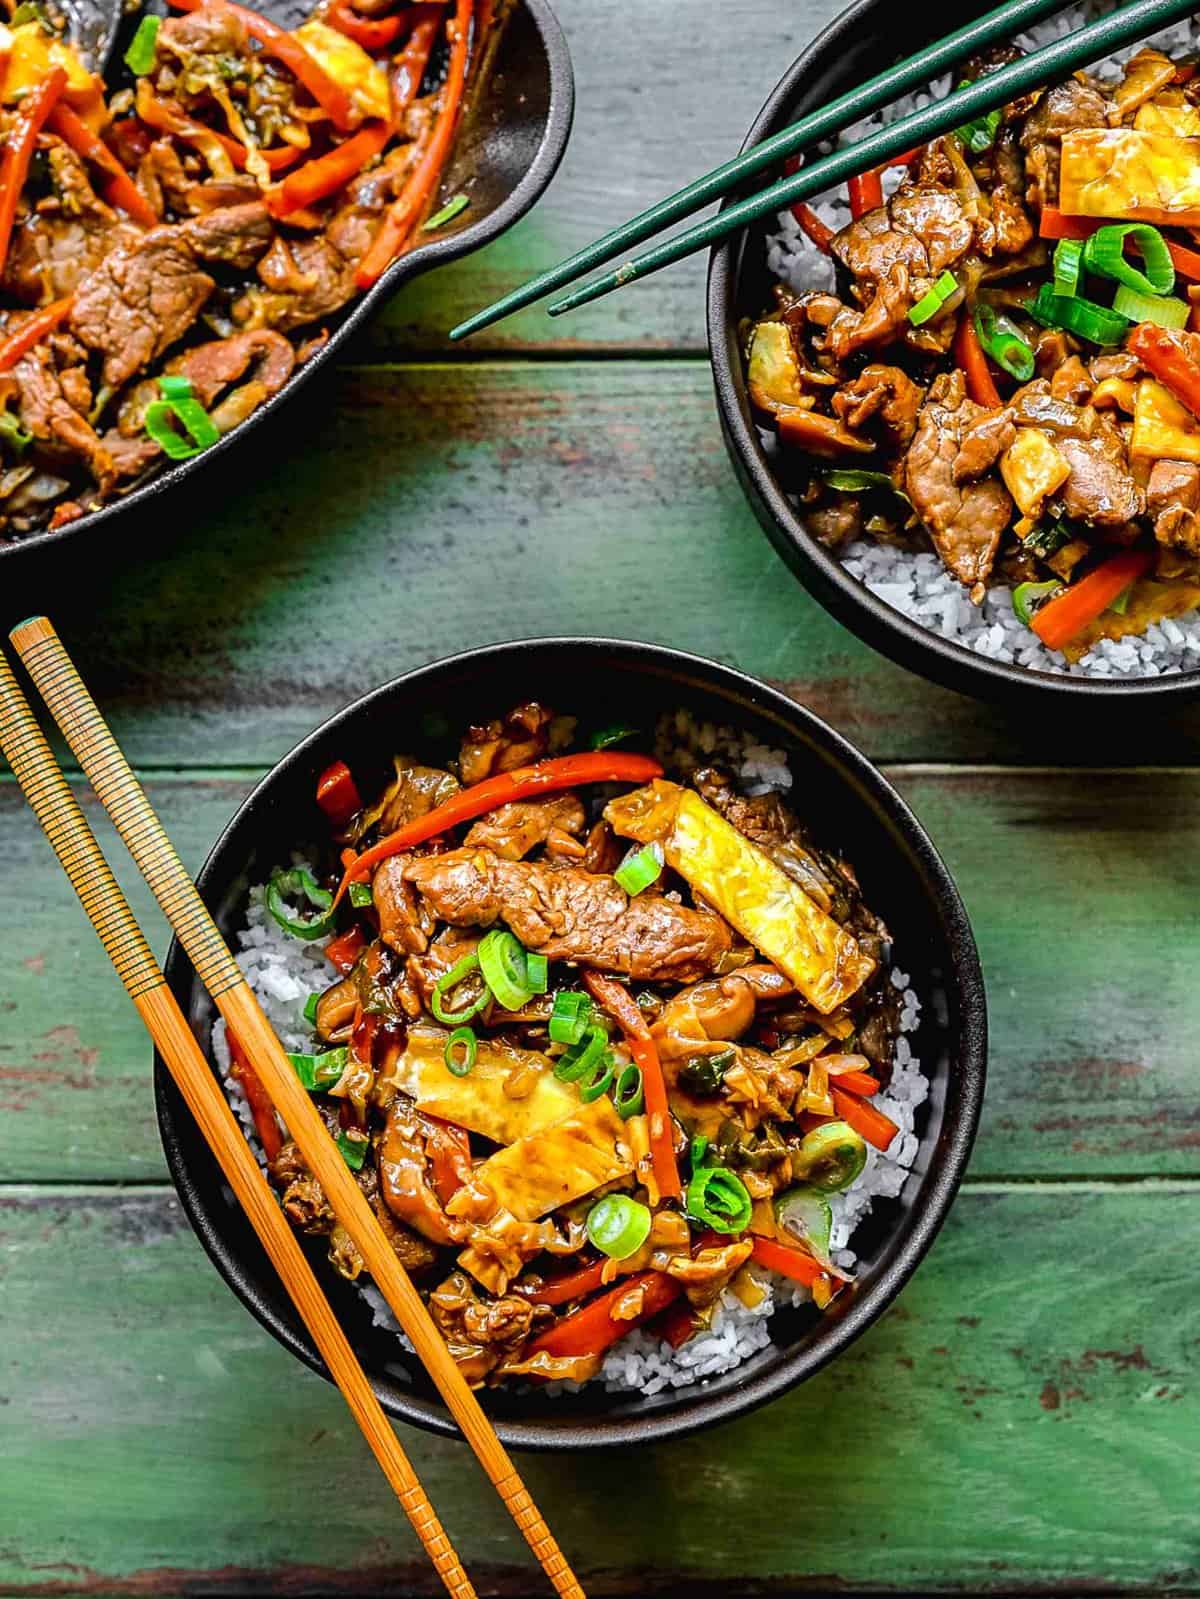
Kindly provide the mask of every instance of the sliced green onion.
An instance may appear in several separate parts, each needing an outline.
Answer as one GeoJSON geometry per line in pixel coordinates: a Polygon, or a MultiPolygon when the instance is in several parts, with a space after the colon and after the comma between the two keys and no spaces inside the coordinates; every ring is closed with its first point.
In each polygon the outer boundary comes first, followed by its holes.
{"type": "Polygon", "coordinates": [[[1034,350],[1010,319],[997,313],[993,307],[980,302],[974,309],[974,325],[980,343],[987,355],[1019,382],[1027,382],[1033,375],[1035,368],[1034,350]]]}
{"type": "Polygon", "coordinates": [[[737,1051],[731,1046],[711,1052],[697,1053],[686,1058],[676,1068],[677,1081],[689,1092],[699,1097],[708,1097],[720,1093],[726,1071],[733,1065],[737,1057],[737,1051]]]}
{"type": "MultiPolygon", "coordinates": [[[[984,153],[993,146],[1003,113],[998,109],[971,120],[954,130],[954,134],[971,154],[978,155],[984,153]]],[[[961,89],[969,86],[971,80],[963,80],[957,87],[961,89]]]]}
{"type": "Polygon", "coordinates": [[[592,1012],[592,1002],[589,996],[576,991],[560,990],[555,996],[553,1009],[548,1024],[549,1035],[552,1041],[572,1046],[579,1042],[588,1026],[592,1012]]]}
{"type": "Polygon", "coordinates": [[[373,905],[373,896],[371,884],[361,882],[355,882],[350,884],[348,896],[351,906],[355,908],[365,908],[373,905]]]}
{"type": "Polygon", "coordinates": [[[1122,284],[1116,290],[1113,301],[1113,310],[1135,322],[1151,322],[1170,329],[1181,329],[1186,327],[1191,309],[1190,305],[1177,298],[1146,294],[1122,284]]]}
{"type": "Polygon", "coordinates": [[[834,1121],[822,1124],[805,1135],[798,1148],[791,1152],[792,1175],[799,1181],[826,1193],[842,1191],[855,1181],[865,1167],[868,1147],[861,1135],[844,1121],[834,1121]]]}
{"type": "Polygon", "coordinates": [[[889,475],[883,472],[860,469],[834,469],[821,474],[821,480],[829,487],[842,492],[866,492],[876,489],[884,489],[911,506],[911,501],[905,491],[897,485],[889,475]]]}
{"type": "Polygon", "coordinates": [[[268,884],[265,901],[268,912],[283,929],[294,937],[309,941],[325,936],[333,927],[336,915],[332,894],[322,889],[306,868],[295,867],[288,870],[276,867],[268,884]],[[310,918],[297,915],[288,906],[285,896],[303,898],[320,914],[310,918]]]}
{"type": "Polygon", "coordinates": [[[475,999],[459,1010],[450,1009],[444,1002],[448,994],[480,965],[478,951],[473,951],[461,959],[436,981],[430,997],[429,1008],[436,1019],[444,1025],[454,1027],[468,1021],[481,1011],[488,1003],[489,995],[487,988],[483,987],[475,999]]]}
{"type": "Polygon", "coordinates": [[[362,1168],[370,1140],[365,1135],[343,1132],[336,1135],[335,1142],[347,1166],[356,1172],[362,1168]]]}
{"type": "Polygon", "coordinates": [[[302,1086],[310,1092],[326,1091],[337,1085],[346,1069],[349,1053],[346,1047],[318,1054],[300,1053],[289,1053],[288,1058],[302,1086]]]}
{"type": "Polygon", "coordinates": [[[547,956],[526,951],[526,969],[527,983],[531,994],[545,993],[548,986],[548,974],[549,962],[547,956]]]}
{"type": "Polygon", "coordinates": [[[1034,611],[1040,601],[1063,586],[1057,578],[1046,582],[1024,582],[1016,586],[1012,593],[1012,608],[1019,621],[1026,626],[1031,626],[1034,611]]]}
{"type": "Polygon", "coordinates": [[[156,56],[157,38],[162,18],[148,14],[141,19],[124,58],[129,70],[136,76],[143,76],[151,72],[155,64],[156,56]]]}
{"type": "Polygon", "coordinates": [[[1083,240],[1064,238],[1057,243],[1053,257],[1053,292],[1058,296],[1069,297],[1077,294],[1083,266],[1083,240]]]}
{"type": "Polygon", "coordinates": [[[311,1024],[315,1024],[317,1019],[317,1012],[321,996],[318,992],[313,992],[307,1000],[302,1011],[303,1019],[311,1024]]]}
{"type": "Polygon", "coordinates": [[[1103,306],[1079,296],[1069,297],[1055,295],[1050,285],[1045,283],[1040,286],[1037,296],[1026,308],[1027,313],[1040,324],[1053,328],[1061,328],[1102,346],[1119,343],[1128,331],[1130,324],[1128,319],[1103,306]]]}
{"type": "Polygon", "coordinates": [[[710,1141],[707,1135],[700,1134],[693,1137],[689,1149],[689,1164],[693,1174],[704,1165],[710,1141]]]}
{"type": "Polygon", "coordinates": [[[173,401],[194,398],[194,392],[191,380],[180,374],[165,374],[157,378],[162,399],[173,401]]]}
{"type": "Polygon", "coordinates": [[[590,1103],[599,1098],[605,1093],[613,1082],[615,1077],[615,1061],[611,1051],[606,1050],[595,1062],[590,1071],[577,1083],[581,1102],[590,1103]]]}
{"type": "Polygon", "coordinates": [[[947,270],[943,272],[929,291],[918,300],[908,313],[908,319],[913,326],[920,326],[931,320],[942,308],[946,302],[958,289],[958,284],[952,273],[947,270]]]}
{"type": "Polygon", "coordinates": [[[630,852],[613,874],[618,885],[632,898],[656,881],[662,872],[665,858],[661,844],[654,842],[642,846],[630,852]]]}
{"type": "Polygon", "coordinates": [[[577,1082],[585,1078],[608,1048],[608,1035],[604,1028],[594,1022],[581,1039],[565,1051],[555,1064],[554,1075],[558,1080],[566,1082],[577,1082]]]}
{"type": "Polygon", "coordinates": [[[688,1216],[720,1233],[732,1234],[744,1231],[751,1218],[752,1201],[744,1185],[734,1172],[723,1166],[703,1165],[694,1170],[686,1191],[685,1209],[688,1216]]]}
{"type": "Polygon", "coordinates": [[[0,438],[7,442],[16,454],[22,454],[32,441],[33,435],[22,428],[17,416],[8,410],[0,410],[0,438]]]}
{"type": "Polygon", "coordinates": [[[820,1190],[806,1186],[789,1190],[775,1200],[775,1214],[778,1225],[823,1258],[828,1256],[832,1226],[832,1211],[829,1202],[820,1190]]]}
{"type": "Polygon", "coordinates": [[[42,6],[35,0],[24,0],[16,7],[9,22],[10,27],[18,27],[35,20],[44,32],[53,35],[54,29],[42,6]]]}
{"type": "Polygon", "coordinates": [[[617,724],[600,730],[592,734],[588,742],[590,749],[595,750],[603,749],[620,742],[627,738],[635,736],[639,730],[624,724],[617,724]]]}
{"type": "Polygon", "coordinates": [[[422,231],[432,231],[449,221],[466,209],[470,203],[467,194],[461,193],[452,198],[446,205],[433,215],[423,224],[422,231]]]}
{"type": "Polygon", "coordinates": [[[1083,259],[1086,270],[1144,293],[1163,295],[1169,293],[1175,283],[1175,269],[1166,241],[1157,228],[1142,222],[1107,224],[1100,227],[1084,242],[1083,259]],[[1124,254],[1125,242],[1130,236],[1144,261],[1145,271],[1132,265],[1124,254]]]}
{"type": "Polygon", "coordinates": [[[595,1248],[614,1259],[624,1259],[638,1251],[643,1245],[650,1234],[652,1219],[650,1209],[627,1195],[610,1193],[598,1201],[588,1214],[586,1225],[587,1236],[595,1248]]]}
{"type": "Polygon", "coordinates": [[[474,1031],[468,1026],[459,1026],[449,1035],[444,1050],[444,1062],[448,1070],[455,1076],[464,1077],[470,1073],[477,1059],[478,1043],[474,1031]]]}
{"type": "Polygon", "coordinates": [[[1057,552],[1073,539],[1074,535],[1068,524],[1060,519],[1045,526],[1038,526],[1022,540],[1022,547],[1031,554],[1047,557],[1057,552]]]}
{"type": "Polygon", "coordinates": [[[617,1077],[613,1093],[613,1102],[619,1116],[625,1121],[641,1113],[645,1109],[644,1084],[641,1067],[632,1062],[623,1068],[617,1077]]]}
{"type": "MultiPolygon", "coordinates": [[[[221,435],[216,425],[200,403],[189,395],[177,398],[166,398],[154,401],[145,408],[144,429],[171,460],[180,461],[191,458],[217,442],[221,435]],[[183,437],[172,422],[177,421],[189,437],[183,437]]],[[[168,377],[160,380],[160,386],[188,380],[168,377]]]]}
{"type": "Polygon", "coordinates": [[[1112,603],[1108,606],[1108,610],[1119,615],[1123,615],[1127,612],[1134,585],[1130,584],[1127,588],[1122,591],[1112,603]]]}
{"type": "Polygon", "coordinates": [[[498,1002],[505,1010],[514,1011],[521,1009],[530,996],[526,967],[526,951],[511,932],[497,928],[485,935],[478,948],[478,957],[485,981],[498,1002]]]}

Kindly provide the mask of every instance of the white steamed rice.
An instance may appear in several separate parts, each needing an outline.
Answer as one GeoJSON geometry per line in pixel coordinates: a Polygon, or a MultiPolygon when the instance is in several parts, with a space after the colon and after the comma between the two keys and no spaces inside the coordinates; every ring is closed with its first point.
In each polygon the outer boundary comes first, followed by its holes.
{"type": "MultiPolygon", "coordinates": [[[[739,1365],[770,1343],[769,1319],[777,1307],[799,1305],[811,1299],[808,1290],[754,1265],[751,1273],[764,1291],[759,1305],[749,1309],[727,1288],[710,1326],[677,1350],[640,1329],[624,1337],[607,1356],[598,1378],[609,1391],[639,1390],[648,1396],[707,1379],[739,1365]]],[[[928,1082],[908,1040],[920,1023],[921,1003],[905,972],[893,966],[889,977],[900,995],[900,1035],[895,1046],[891,1084],[873,1101],[900,1129],[886,1154],[869,1147],[864,1171],[849,1191],[829,1196],[833,1214],[832,1259],[850,1272],[858,1259],[851,1245],[854,1232],[877,1198],[894,1199],[901,1193],[917,1154],[916,1112],[928,1095],[928,1082]]],[[[266,911],[263,886],[250,890],[245,926],[239,931],[236,958],[286,1049],[300,1051],[311,1046],[312,1031],[301,1013],[310,994],[328,985],[323,939],[307,943],[285,934],[266,911]]],[[[794,783],[785,752],[748,741],[733,730],[695,721],[683,711],[661,722],[657,750],[683,776],[705,761],[721,758],[735,767],[746,792],[788,791],[794,783]]],[[[213,1048],[232,1104],[261,1163],[263,1156],[241,1085],[229,1072],[231,1062],[222,1019],[213,1028],[213,1048]]],[[[377,1325],[394,1332],[401,1346],[411,1348],[379,1291],[370,1282],[358,1285],[377,1325]]],[[[578,1383],[545,1384],[550,1392],[578,1389],[578,1383]]],[[[303,855],[295,855],[292,864],[312,867],[303,855]]]]}
{"type": "MultiPolygon", "coordinates": [[[[993,587],[980,607],[970,604],[965,591],[933,552],[916,553],[857,539],[839,555],[845,569],[889,605],[944,638],[978,654],[1008,664],[1057,674],[1106,678],[1152,677],[1200,668],[1200,611],[1152,624],[1144,635],[1100,642],[1074,666],[1049,649],[1013,613],[1009,588],[993,587]]],[[[767,259],[770,272],[796,292],[834,287],[834,263],[814,246],[788,210],[778,214],[779,231],[769,237],[767,259]]],[[[1077,30],[1086,22],[1118,8],[1111,0],[1097,0],[1067,8],[1016,38],[1026,52],[1077,30]]],[[[947,74],[926,89],[901,99],[851,127],[823,150],[856,143],[869,132],[949,93],[952,81],[947,74]]],[[[1146,40],[1169,54],[1200,50],[1200,21],[1188,18],[1146,40]]],[[[835,231],[851,220],[845,187],[809,201],[813,210],[835,231]]],[[[1140,43],[1091,70],[1095,76],[1111,81],[1119,77],[1121,64],[1140,43]]],[[[882,178],[888,195],[903,181],[903,169],[889,169],[882,178]]],[[[769,455],[778,451],[774,435],[765,429],[759,431],[769,455]]]]}

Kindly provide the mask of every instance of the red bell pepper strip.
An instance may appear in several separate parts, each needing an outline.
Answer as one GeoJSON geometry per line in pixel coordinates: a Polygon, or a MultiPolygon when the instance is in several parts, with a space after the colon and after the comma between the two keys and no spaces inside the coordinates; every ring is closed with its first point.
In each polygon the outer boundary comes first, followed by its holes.
{"type": "Polygon", "coordinates": [[[356,922],[352,927],[331,941],[325,948],[324,955],[343,976],[352,970],[367,941],[360,926],[356,922]]]}
{"type": "Polygon", "coordinates": [[[383,861],[464,822],[470,821],[510,801],[551,793],[589,782],[619,782],[644,783],[662,775],[662,765],[648,757],[603,750],[549,759],[502,773],[464,789],[425,815],[403,826],[355,858],[346,870],[336,898],[341,898],[351,882],[364,880],[383,861]]]}
{"type": "Polygon", "coordinates": [[[841,1073],[830,1079],[831,1083],[857,1096],[869,1098],[879,1091],[881,1084],[874,1076],[862,1071],[852,1071],[841,1073]]]}
{"type": "Polygon", "coordinates": [[[318,780],[316,795],[317,803],[333,826],[340,829],[361,809],[361,798],[350,770],[344,761],[339,760],[333,763],[323,772],[318,780]]]}
{"type": "Polygon", "coordinates": [[[883,205],[883,194],[881,176],[877,168],[849,179],[848,184],[849,203],[852,217],[856,219],[883,205]]]}
{"type": "Polygon", "coordinates": [[[283,1137],[272,1102],[233,1031],[227,1028],[226,1037],[233,1063],[232,1073],[241,1082],[261,1145],[268,1160],[274,1160],[283,1147],[283,1137]]]}
{"type": "Polygon", "coordinates": [[[954,359],[964,375],[968,395],[975,403],[991,408],[999,407],[1002,402],[974,326],[974,319],[968,306],[964,305],[961,312],[953,346],[954,359]]]}
{"type": "Polygon", "coordinates": [[[755,1235],[753,1239],[752,1257],[762,1265],[806,1286],[810,1286],[828,1275],[817,1260],[806,1252],[780,1244],[776,1241],[755,1235]]]}
{"type": "Polygon", "coordinates": [[[524,1358],[530,1359],[539,1354],[560,1358],[598,1356],[634,1328],[658,1315],[682,1293],[682,1285],[666,1274],[652,1271],[623,1278],[609,1291],[556,1322],[528,1346],[524,1358]],[[614,1319],[612,1312],[619,1302],[639,1287],[643,1289],[642,1308],[631,1319],[614,1319]]]}
{"type": "Polygon", "coordinates": [[[310,161],[288,176],[279,187],[267,194],[267,205],[272,215],[282,219],[335,193],[359,173],[386,145],[392,133],[391,124],[381,119],[366,124],[355,134],[320,157],[310,161]]]}
{"type": "Polygon", "coordinates": [[[632,1055],[642,1074],[653,1172],[661,1197],[677,1198],[683,1193],[672,1142],[672,1126],[667,1089],[657,1048],[645,1019],[628,990],[620,983],[598,972],[584,972],[583,982],[598,1003],[616,1019],[625,1034],[632,1055]]]}
{"type": "Polygon", "coordinates": [[[239,17],[252,37],[260,43],[265,51],[286,66],[329,116],[335,127],[344,133],[357,126],[361,118],[348,92],[332,78],[295,35],[262,15],[231,0],[170,0],[170,4],[180,10],[194,12],[208,5],[225,7],[239,17]]]}
{"type": "Polygon", "coordinates": [[[433,15],[417,22],[403,50],[395,59],[389,73],[393,120],[398,126],[400,115],[415,99],[422,83],[433,46],[441,27],[440,7],[433,15]]]}
{"type": "Polygon", "coordinates": [[[1050,649],[1060,650],[1109,607],[1129,585],[1149,568],[1152,558],[1149,552],[1135,550],[1123,552],[1102,564],[1038,610],[1032,620],[1032,629],[1050,649]]]}
{"type": "Polygon", "coordinates": [[[1142,322],[1134,328],[1127,341],[1127,349],[1193,413],[1200,416],[1200,363],[1191,352],[1190,335],[1187,342],[1174,332],[1149,322],[1142,322]]]}
{"type": "Polygon", "coordinates": [[[791,206],[792,215],[811,242],[825,254],[829,254],[831,243],[836,234],[805,202],[797,202],[791,206]]]}
{"type": "Polygon", "coordinates": [[[450,61],[436,121],[424,151],[406,182],[403,190],[389,210],[358,268],[355,281],[359,289],[366,290],[373,286],[400,252],[415,228],[422,211],[434,193],[456,129],[467,73],[474,0],[457,0],[450,61]]]}
{"type": "Polygon", "coordinates": [[[430,1161],[432,1186],[440,1203],[445,1206],[470,1178],[472,1170],[469,1134],[465,1128],[425,1114],[422,1119],[426,1132],[426,1149],[430,1161]]]}
{"type": "Polygon", "coordinates": [[[608,1261],[602,1260],[550,1278],[537,1287],[514,1284],[510,1290],[532,1303],[555,1306],[585,1297],[603,1286],[603,1273],[608,1261]]]}
{"type": "Polygon", "coordinates": [[[52,303],[28,316],[15,330],[0,342],[0,374],[7,372],[25,354],[66,320],[73,306],[73,296],[68,296],[52,303]]]}
{"type": "Polygon", "coordinates": [[[109,177],[108,198],[134,220],[147,228],[155,226],[159,219],[149,202],[108,147],[65,102],[61,102],[52,109],[46,125],[60,137],[81,157],[99,167],[109,177]]]}
{"type": "Polygon", "coordinates": [[[894,1122],[871,1104],[841,1089],[834,1080],[830,1082],[830,1092],[838,1116],[847,1123],[867,1141],[882,1151],[886,1151],[899,1130],[894,1122]]]}
{"type": "Polygon", "coordinates": [[[384,50],[394,41],[404,25],[406,19],[404,13],[381,18],[365,18],[355,12],[349,0],[342,0],[330,8],[325,17],[329,25],[353,40],[371,54],[384,50]]]}
{"type": "Polygon", "coordinates": [[[694,1307],[685,1299],[681,1299],[667,1310],[650,1329],[674,1349],[680,1348],[691,1339],[700,1328],[694,1307]]]}
{"type": "Polygon", "coordinates": [[[32,88],[21,104],[14,123],[9,133],[0,164],[0,274],[5,267],[19,200],[27,179],[38,136],[67,83],[66,71],[60,67],[54,67],[39,84],[32,88]]]}

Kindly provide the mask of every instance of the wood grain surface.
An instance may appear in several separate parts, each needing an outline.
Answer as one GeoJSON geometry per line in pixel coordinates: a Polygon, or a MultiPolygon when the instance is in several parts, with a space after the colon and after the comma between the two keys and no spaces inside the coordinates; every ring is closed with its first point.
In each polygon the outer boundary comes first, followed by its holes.
{"type": "MultiPolygon", "coordinates": [[[[989,987],[993,1042],[988,1098],[967,1185],[929,1259],[884,1321],[831,1368],[769,1409],[694,1441],[567,1462],[525,1456],[522,1471],[593,1598],[877,1592],[1200,1594],[1196,1251],[1200,1241],[1199,1074],[1200,712],[1122,724],[1011,717],[924,684],[859,644],[799,588],[767,544],[733,480],[719,436],[705,351],[701,259],[555,323],[535,307],[463,349],[445,343],[452,322],[730,152],[789,61],[836,8],[835,1],[557,0],[575,58],[580,104],[571,148],[545,202],[497,245],[409,288],[358,342],[350,359],[187,503],[75,555],[5,579],[0,622],[49,609],[189,866],[194,868],[258,774],[332,710],[389,676],[472,643],[579,630],[652,639],[720,658],[783,685],[887,766],[955,873],[975,925],[989,987]]],[[[7,772],[0,785],[0,1587],[2,1595],[428,1595],[437,1584],[333,1390],[298,1366],[241,1309],[211,1269],[165,1183],[144,1036],[7,772]]],[[[516,1599],[548,1591],[461,1447],[404,1428],[401,1435],[483,1595],[516,1599]]],[[[166,929],[83,789],[82,801],[160,955],[166,929]]]]}

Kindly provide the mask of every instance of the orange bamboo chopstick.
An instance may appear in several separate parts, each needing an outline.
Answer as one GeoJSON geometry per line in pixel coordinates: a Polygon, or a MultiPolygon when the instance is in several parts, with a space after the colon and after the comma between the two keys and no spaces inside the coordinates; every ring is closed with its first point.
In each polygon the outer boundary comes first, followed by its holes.
{"type": "Polygon", "coordinates": [[[41,616],[20,624],[10,635],[15,648],[224,1019],[231,1027],[337,1216],[361,1252],[374,1281],[400,1323],[495,1488],[562,1599],[585,1599],[584,1593],[480,1405],[472,1393],[295,1073],[275,1034],[50,622],[41,616]]]}
{"type": "Polygon", "coordinates": [[[233,1190],[269,1256],[428,1555],[453,1599],[475,1599],[475,1592],[286,1219],[282,1213],[180,1009],[87,822],[6,661],[0,655],[0,746],[115,968],[233,1190]]]}

